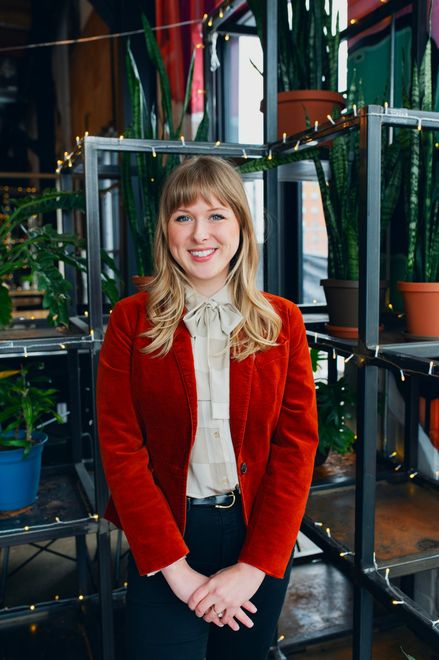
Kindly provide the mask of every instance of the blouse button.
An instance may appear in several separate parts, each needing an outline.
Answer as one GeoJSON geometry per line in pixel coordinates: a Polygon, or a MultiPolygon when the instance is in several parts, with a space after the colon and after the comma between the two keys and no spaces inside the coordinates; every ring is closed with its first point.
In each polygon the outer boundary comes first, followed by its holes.
{"type": "Polygon", "coordinates": [[[216,439],[220,438],[220,435],[218,431],[215,431],[213,435],[216,439]]]}
{"type": "Polygon", "coordinates": [[[244,461],[240,466],[240,470],[241,474],[245,474],[247,471],[247,465],[244,461]]]}

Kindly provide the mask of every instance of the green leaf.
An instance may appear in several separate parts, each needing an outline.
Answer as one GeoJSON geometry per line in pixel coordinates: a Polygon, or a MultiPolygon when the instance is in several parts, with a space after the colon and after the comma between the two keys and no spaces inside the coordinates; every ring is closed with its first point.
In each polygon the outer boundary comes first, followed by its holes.
{"type": "Polygon", "coordinates": [[[0,328],[5,327],[9,325],[12,318],[12,303],[11,299],[9,295],[9,289],[4,283],[0,282],[0,328]]]}
{"type": "Polygon", "coordinates": [[[169,80],[160,51],[159,47],[156,40],[148,20],[144,14],[142,14],[142,22],[144,31],[145,41],[148,53],[159,75],[162,99],[163,120],[169,125],[169,139],[174,139],[177,137],[174,130],[172,112],[171,93],[169,80]]]}

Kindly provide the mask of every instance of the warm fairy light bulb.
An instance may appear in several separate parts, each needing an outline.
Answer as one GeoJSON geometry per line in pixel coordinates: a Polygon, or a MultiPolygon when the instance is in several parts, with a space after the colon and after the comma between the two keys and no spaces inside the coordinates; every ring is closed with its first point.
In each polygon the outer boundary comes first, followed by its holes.
{"type": "Polygon", "coordinates": [[[228,41],[230,40],[230,36],[229,34],[225,34],[224,39],[226,40],[224,41],[228,41]]]}
{"type": "Polygon", "coordinates": [[[351,20],[350,18],[350,23],[351,25],[355,25],[358,22],[357,19],[353,18],[351,20]]]}
{"type": "Polygon", "coordinates": [[[180,138],[181,142],[183,146],[186,146],[185,141],[184,135],[181,135],[180,138]]]}
{"type": "Polygon", "coordinates": [[[211,27],[212,27],[213,23],[213,19],[211,17],[208,22],[208,26],[211,27]]]}
{"type": "Polygon", "coordinates": [[[219,140],[218,139],[215,143],[216,148],[217,147],[221,145],[221,141],[219,140]]]}
{"type": "Polygon", "coordinates": [[[120,134],[119,139],[122,140],[124,139],[124,135],[122,134],[120,134]]]}
{"type": "Polygon", "coordinates": [[[268,158],[268,160],[272,160],[272,151],[273,150],[269,149],[268,158]]]}
{"type": "Polygon", "coordinates": [[[219,12],[219,18],[223,18],[224,17],[224,13],[222,9],[220,9],[219,12]]]}
{"type": "Polygon", "coordinates": [[[282,136],[282,140],[284,144],[286,142],[286,138],[287,136],[286,132],[283,132],[282,136]]]}

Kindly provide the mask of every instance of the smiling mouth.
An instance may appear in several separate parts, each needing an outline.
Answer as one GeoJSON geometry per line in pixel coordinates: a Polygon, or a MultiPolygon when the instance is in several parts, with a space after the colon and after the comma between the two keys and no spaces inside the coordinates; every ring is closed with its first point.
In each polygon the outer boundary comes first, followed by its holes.
{"type": "Polygon", "coordinates": [[[189,252],[193,257],[200,258],[204,258],[209,256],[213,254],[216,250],[216,248],[208,248],[210,249],[198,250],[189,250],[189,252]]]}

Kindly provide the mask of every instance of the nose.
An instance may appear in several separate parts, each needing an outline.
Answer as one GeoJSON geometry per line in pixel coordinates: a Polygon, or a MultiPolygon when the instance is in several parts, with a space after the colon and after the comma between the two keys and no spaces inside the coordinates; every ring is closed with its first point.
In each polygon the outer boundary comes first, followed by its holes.
{"type": "Polygon", "coordinates": [[[210,234],[208,222],[203,219],[195,219],[193,226],[193,232],[192,237],[195,242],[200,243],[204,242],[209,238],[210,234]]]}

